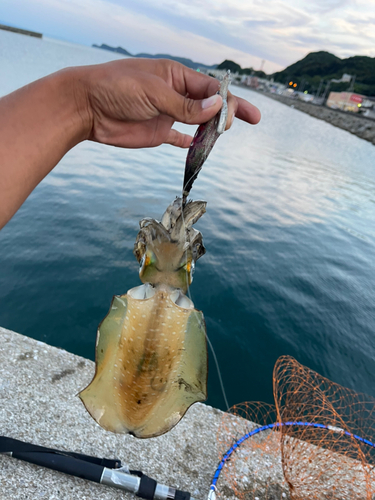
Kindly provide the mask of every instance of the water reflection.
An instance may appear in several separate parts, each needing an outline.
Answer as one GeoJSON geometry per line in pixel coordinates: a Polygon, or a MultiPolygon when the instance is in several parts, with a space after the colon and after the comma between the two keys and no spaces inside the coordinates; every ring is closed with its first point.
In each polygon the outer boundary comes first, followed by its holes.
{"type": "MultiPolygon", "coordinates": [[[[198,263],[191,292],[194,304],[204,311],[209,335],[217,353],[230,403],[246,400],[272,400],[271,376],[273,364],[278,356],[288,354],[339,383],[374,394],[375,376],[375,299],[374,168],[374,146],[350,134],[250,91],[236,88],[235,92],[253,101],[262,111],[262,121],[256,128],[237,121],[232,130],[221,137],[191,192],[194,199],[208,200],[207,212],[196,226],[203,234],[207,253],[198,263]]],[[[138,284],[138,265],[132,253],[139,220],[146,216],[160,218],[167,205],[180,193],[186,152],[169,146],[146,150],[123,150],[87,142],[73,149],[37,188],[11,222],[0,233],[0,325],[92,358],[97,325],[107,311],[113,294],[125,292],[138,284]]],[[[63,45],[42,43],[36,51],[34,41],[24,37],[23,48],[12,42],[0,55],[1,66],[11,72],[0,81],[0,94],[56,69],[59,63],[98,62],[113,55],[88,48],[69,50],[63,45]]],[[[210,404],[223,407],[217,376],[212,361],[209,383],[210,404]]],[[[192,127],[177,125],[180,130],[192,132],[192,127]]]]}

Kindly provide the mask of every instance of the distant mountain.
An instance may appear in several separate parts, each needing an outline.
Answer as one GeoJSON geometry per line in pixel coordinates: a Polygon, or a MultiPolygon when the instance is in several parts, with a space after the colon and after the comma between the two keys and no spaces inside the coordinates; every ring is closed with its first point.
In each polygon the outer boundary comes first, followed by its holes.
{"type": "MultiPolygon", "coordinates": [[[[344,59],[342,59],[328,52],[320,51],[311,53],[304,58],[289,66],[282,71],[273,74],[274,80],[284,83],[291,81],[295,82],[305,90],[315,92],[318,88],[322,79],[325,82],[332,79],[340,80],[344,73],[355,76],[355,81],[353,89],[355,92],[366,95],[375,95],[375,58],[364,56],[355,56],[344,59]]],[[[350,82],[331,83],[331,90],[343,91],[348,89],[350,82]]]]}
{"type": "Polygon", "coordinates": [[[250,67],[251,68],[241,68],[241,66],[233,61],[229,60],[226,60],[219,64],[216,69],[225,70],[230,70],[232,74],[233,73],[238,73],[241,75],[248,75],[257,76],[263,78],[267,76],[263,71],[257,71],[250,67]]]}
{"type": "Polygon", "coordinates": [[[195,69],[201,68],[208,69],[216,69],[217,65],[213,65],[209,66],[202,63],[198,63],[191,60],[191,59],[174,56],[167,54],[156,54],[140,53],[135,55],[130,53],[125,49],[121,47],[112,47],[108,45],[104,44],[101,45],[93,44],[93,47],[111,51],[114,52],[133,57],[146,58],[159,59],[163,58],[166,59],[170,59],[181,63],[190,68],[195,69]]]}
{"type": "Polygon", "coordinates": [[[341,63],[341,59],[328,52],[322,51],[310,53],[304,58],[289,66],[283,70],[274,74],[273,77],[279,76],[283,78],[288,78],[288,76],[294,77],[307,76],[312,77],[316,76],[323,77],[329,74],[335,74],[340,71],[341,63]]]}
{"type": "Polygon", "coordinates": [[[126,49],[124,49],[121,47],[120,46],[115,48],[105,44],[100,45],[100,46],[96,44],[91,45],[96,48],[98,48],[114,52],[129,56],[132,56],[131,52],[130,54],[126,49]]]}
{"type": "Polygon", "coordinates": [[[145,53],[140,53],[135,55],[135,57],[153,58],[158,59],[164,58],[165,59],[170,59],[179,62],[184,65],[193,69],[203,68],[206,69],[216,69],[217,65],[211,65],[211,66],[200,63],[195,62],[190,59],[174,56],[167,54],[157,54],[153,55],[145,53]]]}
{"type": "MultiPolygon", "coordinates": [[[[319,89],[323,89],[327,82],[333,79],[340,80],[344,73],[355,77],[355,81],[331,82],[329,90],[344,91],[349,89],[361,94],[375,96],[375,58],[364,56],[355,56],[343,59],[325,51],[311,52],[305,57],[281,71],[268,76],[273,77],[276,81],[288,84],[289,80],[297,84],[297,89],[306,90],[313,93],[319,89]]],[[[229,69],[234,73],[253,75],[260,77],[268,77],[263,71],[256,71],[252,68],[243,68],[233,61],[227,60],[218,65],[207,65],[195,62],[190,59],[163,54],[155,54],[141,53],[134,55],[121,47],[113,47],[103,44],[99,46],[94,43],[93,47],[107,50],[129,56],[151,58],[165,58],[177,61],[193,69],[203,68],[208,69],[229,69]]]]}
{"type": "Polygon", "coordinates": [[[217,66],[217,69],[222,70],[230,70],[231,73],[237,73],[241,72],[242,69],[240,65],[239,65],[233,61],[229,60],[224,60],[222,63],[217,66]]]}

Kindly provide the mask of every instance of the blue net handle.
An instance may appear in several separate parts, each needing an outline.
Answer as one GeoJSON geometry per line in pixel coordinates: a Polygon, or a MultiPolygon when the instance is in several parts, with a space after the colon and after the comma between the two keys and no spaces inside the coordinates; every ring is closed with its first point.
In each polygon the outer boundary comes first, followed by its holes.
{"type": "Polygon", "coordinates": [[[253,436],[268,429],[272,429],[276,427],[293,426],[301,426],[319,428],[341,433],[357,440],[371,447],[375,448],[375,444],[366,439],[354,434],[353,434],[338,427],[316,423],[295,421],[296,422],[279,422],[266,425],[255,429],[241,437],[224,455],[217,468],[210,487],[210,491],[216,491],[216,484],[219,478],[221,472],[226,462],[231,455],[244,441],[253,436]]]}

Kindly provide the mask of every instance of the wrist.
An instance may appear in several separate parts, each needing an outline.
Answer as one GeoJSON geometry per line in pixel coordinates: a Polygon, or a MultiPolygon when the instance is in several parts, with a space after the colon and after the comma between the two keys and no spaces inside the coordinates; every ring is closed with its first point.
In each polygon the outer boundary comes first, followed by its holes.
{"type": "Polygon", "coordinates": [[[87,71],[85,67],[73,67],[62,70],[55,74],[59,81],[60,91],[67,100],[67,106],[71,107],[72,111],[72,122],[74,125],[75,134],[73,139],[76,144],[90,138],[93,124],[93,114],[91,109],[87,82],[86,71],[87,71]]]}

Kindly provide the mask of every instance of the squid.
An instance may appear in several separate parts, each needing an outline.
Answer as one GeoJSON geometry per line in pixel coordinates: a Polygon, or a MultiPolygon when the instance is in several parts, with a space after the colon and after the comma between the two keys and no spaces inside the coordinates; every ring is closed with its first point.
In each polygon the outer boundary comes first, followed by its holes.
{"type": "Polygon", "coordinates": [[[168,206],[160,221],[150,218],[142,219],[134,247],[134,254],[139,263],[139,276],[143,284],[129,290],[126,294],[113,297],[109,312],[98,328],[96,346],[96,368],[93,381],[78,395],[89,413],[102,428],[115,433],[129,433],[139,438],[148,438],[158,436],[168,431],[178,423],[192,404],[207,400],[207,385],[208,361],[205,323],[203,313],[195,308],[193,303],[186,294],[192,282],[196,262],[205,252],[202,236],[193,226],[206,211],[206,201],[186,201],[193,183],[219,135],[224,131],[227,113],[226,100],[230,78],[228,73],[221,82],[220,90],[223,100],[222,110],[213,119],[199,127],[188,152],[182,194],[168,206]]]}

